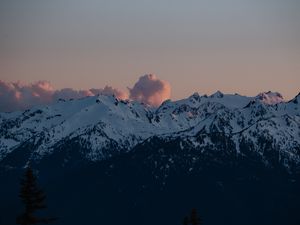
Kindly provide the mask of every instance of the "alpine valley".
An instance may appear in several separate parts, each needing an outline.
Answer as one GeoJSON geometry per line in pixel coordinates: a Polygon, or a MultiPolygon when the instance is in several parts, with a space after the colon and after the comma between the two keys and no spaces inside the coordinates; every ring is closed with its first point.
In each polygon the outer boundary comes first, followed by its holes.
{"type": "Polygon", "coordinates": [[[217,92],[211,96],[194,94],[185,99],[176,101],[167,100],[156,108],[138,102],[118,99],[113,96],[102,95],[77,99],[60,100],[52,105],[34,107],[28,110],[0,114],[0,225],[15,224],[16,215],[21,211],[21,204],[18,199],[19,179],[28,164],[36,171],[39,180],[47,194],[48,211],[59,218],[55,224],[68,225],[100,224],[111,225],[168,225],[181,224],[183,217],[193,208],[197,208],[204,225],[280,225],[300,225],[300,94],[288,102],[278,93],[268,92],[262,93],[255,97],[248,97],[237,94],[230,95],[217,92]]]}

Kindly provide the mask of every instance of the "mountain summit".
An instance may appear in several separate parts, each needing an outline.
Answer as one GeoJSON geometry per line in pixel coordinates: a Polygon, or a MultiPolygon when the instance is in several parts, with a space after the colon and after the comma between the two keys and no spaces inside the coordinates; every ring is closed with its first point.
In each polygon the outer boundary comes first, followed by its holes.
{"type": "Polygon", "coordinates": [[[232,148],[239,154],[245,143],[252,148],[253,152],[260,155],[266,163],[270,160],[261,148],[263,141],[271,142],[273,151],[278,155],[277,160],[285,167],[290,169],[292,165],[298,165],[300,161],[299,149],[300,145],[300,108],[293,106],[298,98],[290,102],[283,102],[283,97],[278,93],[268,92],[260,94],[256,97],[224,94],[219,91],[209,97],[200,95],[196,93],[188,98],[176,101],[167,100],[159,108],[152,108],[139,102],[119,100],[113,96],[100,95],[76,100],[61,100],[54,104],[43,107],[36,107],[22,112],[0,113],[0,163],[13,167],[26,165],[30,161],[38,162],[45,158],[58,153],[62,155],[61,161],[66,162],[66,157],[70,160],[75,153],[81,155],[82,160],[97,161],[131,151],[134,147],[153,137],[157,137],[168,140],[178,138],[189,140],[190,144],[196,148],[218,148],[210,135],[215,134],[226,135],[232,144],[232,148]],[[70,146],[76,145],[75,149],[68,153],[70,146]],[[18,156],[18,160],[14,160],[16,154],[23,157],[18,156]]]}

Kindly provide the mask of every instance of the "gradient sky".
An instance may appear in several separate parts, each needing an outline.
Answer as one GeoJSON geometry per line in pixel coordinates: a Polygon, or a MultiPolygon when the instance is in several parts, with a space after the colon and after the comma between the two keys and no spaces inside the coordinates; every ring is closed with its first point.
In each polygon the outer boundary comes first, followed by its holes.
{"type": "Polygon", "coordinates": [[[153,73],[172,84],[172,99],[184,98],[196,91],[209,94],[218,90],[228,93],[238,93],[255,96],[258,92],[271,90],[280,92],[288,99],[294,97],[300,90],[300,0],[294,0],[164,0],[21,0],[0,0],[0,79],[7,82],[11,81],[34,82],[38,80],[49,80],[55,88],[73,87],[78,89],[99,88],[108,85],[124,90],[128,87],[132,87],[140,76],[147,73],[153,73]]]}

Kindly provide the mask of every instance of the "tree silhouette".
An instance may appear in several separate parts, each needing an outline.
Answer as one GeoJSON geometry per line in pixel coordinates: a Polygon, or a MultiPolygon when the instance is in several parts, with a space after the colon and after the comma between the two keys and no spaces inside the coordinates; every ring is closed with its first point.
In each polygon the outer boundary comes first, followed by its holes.
{"type": "Polygon", "coordinates": [[[41,210],[46,208],[46,206],[45,202],[46,196],[44,192],[37,186],[37,180],[34,174],[32,169],[29,167],[27,167],[24,176],[21,180],[21,187],[20,191],[19,196],[25,207],[25,209],[23,213],[19,216],[17,218],[16,223],[22,225],[29,225],[43,223],[41,224],[50,223],[52,222],[57,219],[51,218],[44,218],[35,216],[36,211],[41,210]]]}
{"type": "Polygon", "coordinates": [[[191,225],[201,225],[202,223],[202,222],[199,216],[198,215],[196,208],[193,208],[190,215],[190,221],[191,225]]]}
{"type": "Polygon", "coordinates": [[[189,225],[189,221],[190,223],[188,216],[185,216],[182,223],[184,225],[189,225]]]}
{"type": "Polygon", "coordinates": [[[202,225],[202,221],[198,215],[197,211],[194,207],[191,212],[189,218],[188,216],[184,217],[182,224],[185,225],[190,225],[188,224],[195,225],[202,225]]]}

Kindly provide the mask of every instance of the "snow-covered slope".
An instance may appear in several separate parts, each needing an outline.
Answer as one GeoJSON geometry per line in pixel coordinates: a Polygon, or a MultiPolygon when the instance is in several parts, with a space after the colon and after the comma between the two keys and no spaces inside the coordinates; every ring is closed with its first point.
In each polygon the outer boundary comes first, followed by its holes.
{"type": "Polygon", "coordinates": [[[266,92],[254,97],[247,97],[236,94],[230,95],[217,92],[210,96],[195,94],[185,99],[177,101],[166,100],[159,108],[152,108],[146,105],[132,101],[122,101],[112,96],[103,95],[83,98],[78,100],[61,100],[54,104],[43,107],[36,107],[22,112],[0,113],[0,162],[4,163],[8,158],[13,158],[15,153],[26,150],[26,160],[40,160],[58,151],[64,151],[65,145],[72,146],[76,144],[74,151],[81,151],[81,155],[88,160],[101,160],[123,152],[128,152],[138,144],[154,136],[158,136],[167,139],[181,138],[187,140],[196,147],[214,147],[210,135],[216,133],[228,136],[235,145],[235,151],[242,154],[239,148],[246,143],[252,150],[264,156],[263,142],[270,142],[274,150],[278,153],[283,164],[288,168],[290,162],[299,164],[300,160],[300,94],[288,102],[284,102],[282,96],[278,93],[266,92]]]}

